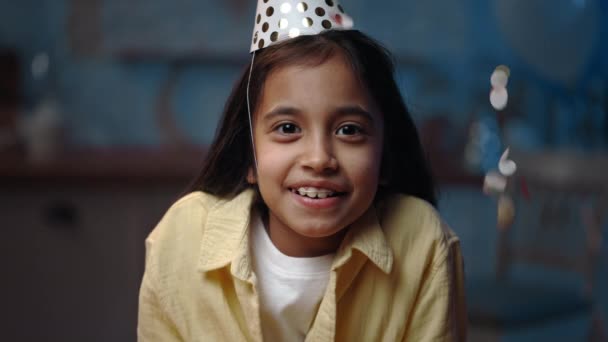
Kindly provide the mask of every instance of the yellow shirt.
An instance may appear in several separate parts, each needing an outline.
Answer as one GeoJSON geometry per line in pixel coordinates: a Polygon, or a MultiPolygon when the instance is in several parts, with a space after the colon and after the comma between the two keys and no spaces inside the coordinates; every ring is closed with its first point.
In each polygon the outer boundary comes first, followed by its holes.
{"type": "MultiPolygon", "coordinates": [[[[306,339],[312,341],[465,341],[467,324],[464,292],[462,260],[458,238],[443,224],[433,207],[417,198],[400,195],[392,195],[372,207],[351,226],[334,259],[328,285],[306,339]]],[[[253,192],[248,190],[229,200],[222,199],[200,192],[191,193],[175,203],[146,240],[146,267],[140,290],[138,333],[138,341],[262,341],[259,302],[249,249],[248,229],[253,192]]]]}

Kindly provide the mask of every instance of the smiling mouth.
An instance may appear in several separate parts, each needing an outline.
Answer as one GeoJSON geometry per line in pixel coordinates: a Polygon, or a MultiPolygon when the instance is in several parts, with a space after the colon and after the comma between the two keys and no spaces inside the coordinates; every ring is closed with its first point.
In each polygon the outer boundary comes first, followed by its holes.
{"type": "Polygon", "coordinates": [[[300,187],[296,189],[294,188],[288,188],[291,192],[300,196],[309,198],[314,199],[322,199],[341,196],[346,193],[341,192],[337,192],[332,190],[319,188],[309,187],[300,187]]]}

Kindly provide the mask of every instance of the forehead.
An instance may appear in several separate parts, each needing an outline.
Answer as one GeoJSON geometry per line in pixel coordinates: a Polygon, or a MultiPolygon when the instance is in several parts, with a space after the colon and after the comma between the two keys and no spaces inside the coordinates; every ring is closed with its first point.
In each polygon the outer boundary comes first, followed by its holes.
{"type": "Polygon", "coordinates": [[[337,54],[317,65],[296,64],[280,67],[272,71],[266,79],[260,99],[257,113],[265,113],[272,107],[280,105],[296,106],[304,111],[318,112],[323,111],[332,107],[350,105],[358,105],[370,111],[375,107],[369,93],[363,85],[348,63],[341,54],[337,54]]]}

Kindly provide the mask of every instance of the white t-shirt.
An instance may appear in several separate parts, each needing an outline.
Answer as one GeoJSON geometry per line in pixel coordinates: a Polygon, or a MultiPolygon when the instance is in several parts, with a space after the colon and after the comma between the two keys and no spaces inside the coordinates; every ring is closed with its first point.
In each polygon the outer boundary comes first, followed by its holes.
{"type": "Polygon", "coordinates": [[[274,245],[270,239],[259,216],[254,214],[251,222],[251,232],[253,268],[257,278],[257,288],[259,295],[262,330],[265,341],[304,341],[314,318],[328,283],[330,270],[334,255],[332,254],[317,257],[305,258],[297,258],[284,255],[274,245]]]}

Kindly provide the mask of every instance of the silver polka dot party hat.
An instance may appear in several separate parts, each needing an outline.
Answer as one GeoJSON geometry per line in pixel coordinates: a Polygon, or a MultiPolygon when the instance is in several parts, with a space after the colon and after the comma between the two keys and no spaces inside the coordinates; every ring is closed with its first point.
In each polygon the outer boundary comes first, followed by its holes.
{"type": "Polygon", "coordinates": [[[258,1],[250,53],[285,40],[302,35],[315,35],[330,29],[351,29],[354,21],[346,14],[338,0],[259,0],[258,1]]]}

